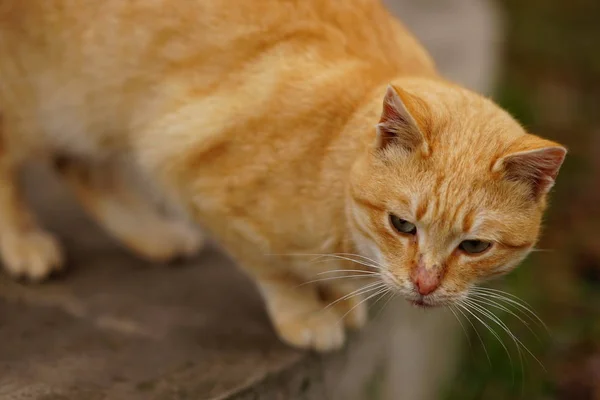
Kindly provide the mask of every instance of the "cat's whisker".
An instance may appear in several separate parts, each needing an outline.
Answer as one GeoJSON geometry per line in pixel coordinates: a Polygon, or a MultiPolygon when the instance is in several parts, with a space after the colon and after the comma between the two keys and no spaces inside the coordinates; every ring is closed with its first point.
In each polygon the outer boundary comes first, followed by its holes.
{"type": "Polygon", "coordinates": [[[351,270],[342,269],[338,270],[332,270],[321,272],[315,275],[322,275],[336,273],[342,273],[353,272],[360,273],[366,275],[380,275],[380,273],[378,272],[371,271],[355,270],[351,270]]]}
{"type": "Polygon", "coordinates": [[[322,256],[336,256],[353,257],[357,257],[371,262],[375,264],[379,263],[373,259],[360,254],[355,253],[339,252],[337,253],[304,253],[292,254],[295,255],[304,255],[321,257],[322,256]]]}
{"type": "MultiPolygon", "coordinates": [[[[517,350],[518,354],[520,367],[522,372],[524,370],[523,365],[523,358],[519,343],[521,343],[504,323],[496,316],[491,312],[481,305],[477,304],[471,299],[465,299],[464,302],[472,307],[472,309],[477,311],[483,316],[497,325],[505,331],[513,341],[517,350]]],[[[513,382],[514,380],[514,368],[513,370],[513,382]]],[[[511,363],[512,365],[512,358],[511,363]]]]}
{"type": "Polygon", "coordinates": [[[518,297],[509,293],[500,290],[488,288],[475,287],[469,290],[470,293],[478,293],[512,305],[521,311],[525,315],[533,322],[537,324],[541,324],[549,335],[550,330],[540,317],[532,310],[530,305],[518,297]]]}
{"type": "Polygon", "coordinates": [[[372,294],[372,292],[378,292],[386,288],[383,286],[375,286],[370,288],[369,288],[360,292],[349,296],[345,296],[336,300],[325,307],[324,309],[327,309],[341,301],[347,300],[353,297],[359,296],[368,295],[372,294]]]}
{"type": "Polygon", "coordinates": [[[531,355],[545,371],[546,370],[543,364],[518,337],[516,337],[506,324],[500,320],[498,316],[495,315],[490,311],[486,309],[482,306],[470,300],[465,301],[470,302],[472,307],[477,307],[482,314],[485,315],[503,329],[513,340],[519,352],[519,356],[521,357],[521,352],[519,346],[521,347],[531,355]]]}
{"type": "Polygon", "coordinates": [[[392,282],[398,287],[402,287],[402,285],[396,276],[395,276],[390,272],[387,270],[382,270],[379,274],[380,276],[388,278],[391,282],[392,282]]]}
{"type": "Polygon", "coordinates": [[[380,263],[377,261],[371,258],[367,257],[363,255],[351,253],[331,253],[333,254],[343,256],[352,256],[359,257],[368,261],[376,265],[380,266],[380,263]]]}
{"type": "Polygon", "coordinates": [[[388,287],[384,287],[375,293],[370,294],[355,305],[348,310],[341,318],[340,321],[341,321],[351,312],[362,304],[366,302],[372,298],[378,295],[381,295],[387,292],[389,289],[388,287]]]}
{"type": "Polygon", "coordinates": [[[393,299],[395,298],[396,292],[392,289],[390,289],[388,298],[385,302],[381,307],[375,318],[378,318],[379,316],[393,299]]]}
{"type": "Polygon", "coordinates": [[[315,262],[322,258],[329,257],[333,258],[340,259],[352,262],[372,268],[380,270],[384,268],[380,265],[367,257],[361,255],[349,253],[288,253],[284,254],[272,254],[270,255],[291,256],[298,256],[315,257],[311,262],[315,262]],[[350,258],[349,256],[361,257],[367,259],[372,262],[367,263],[363,261],[350,258]]]}
{"type": "Polygon", "coordinates": [[[499,335],[490,325],[485,322],[476,314],[474,310],[471,310],[470,306],[461,301],[458,305],[480,322],[483,326],[487,328],[490,333],[494,336],[504,349],[509,359],[510,364],[512,369],[514,370],[514,366],[511,354],[499,335]]]}
{"type": "MultiPolygon", "coordinates": [[[[317,257],[308,261],[308,264],[313,265],[317,264],[330,263],[332,259],[328,259],[324,257],[317,257]]],[[[381,269],[377,267],[369,264],[366,264],[359,260],[354,260],[351,262],[361,265],[365,266],[371,269],[379,270],[381,269]]],[[[338,258],[340,257],[336,257],[334,258],[338,258]]]]}
{"type": "Polygon", "coordinates": [[[487,359],[490,366],[492,365],[490,356],[483,340],[479,332],[469,317],[461,310],[460,305],[461,304],[457,304],[453,307],[457,307],[455,309],[467,320],[473,329],[477,336],[481,344],[487,359]]]}
{"type": "MultiPolygon", "coordinates": [[[[339,253],[332,253],[330,254],[314,255],[317,256],[315,260],[317,260],[320,258],[324,258],[328,257],[350,261],[358,264],[370,267],[376,269],[381,270],[382,268],[378,263],[368,262],[364,260],[358,259],[354,259],[349,256],[340,255],[339,253]]],[[[357,256],[359,255],[351,254],[349,255],[353,256],[357,256]]]]}
{"type": "Polygon", "coordinates": [[[365,294],[370,292],[374,290],[377,290],[386,285],[382,282],[375,282],[366,285],[362,287],[335,300],[326,306],[324,309],[327,309],[338,303],[338,302],[346,300],[352,297],[365,294]]]}
{"type": "Polygon", "coordinates": [[[324,256],[318,257],[310,261],[310,264],[313,264],[326,263],[331,261],[331,259],[327,259],[326,257],[330,257],[336,259],[341,259],[350,261],[357,264],[362,265],[369,268],[377,270],[378,270],[382,269],[378,267],[377,266],[366,263],[360,260],[355,260],[348,258],[345,257],[328,255],[329,256],[324,256]]]}
{"type": "MultiPolygon", "coordinates": [[[[297,287],[301,287],[310,284],[320,282],[321,282],[344,279],[374,279],[370,274],[364,275],[359,274],[355,275],[348,275],[332,277],[328,277],[324,278],[311,280],[303,283],[297,286],[297,287]]],[[[377,274],[372,274],[375,275],[379,275],[377,274]]]]}
{"type": "Polygon", "coordinates": [[[466,338],[470,349],[472,350],[472,345],[467,331],[464,325],[456,313],[453,309],[451,305],[445,308],[450,311],[453,315],[457,321],[460,325],[466,338]]]}
{"type": "Polygon", "coordinates": [[[540,341],[539,337],[531,327],[529,323],[522,318],[517,314],[507,307],[489,297],[478,294],[471,294],[470,298],[478,302],[501,310],[510,314],[516,318],[535,336],[538,341],[540,341]]]}
{"type": "Polygon", "coordinates": [[[478,293],[491,294],[503,297],[504,298],[509,298],[519,302],[528,306],[531,306],[523,300],[517,296],[507,292],[491,288],[481,287],[476,287],[476,286],[469,289],[469,293],[478,293]]]}
{"type": "Polygon", "coordinates": [[[482,287],[476,286],[469,289],[471,291],[475,291],[489,293],[493,293],[498,294],[504,296],[508,298],[511,298],[516,300],[527,306],[531,307],[531,305],[526,302],[519,297],[511,293],[497,289],[486,287],[482,287]]]}
{"type": "Polygon", "coordinates": [[[377,299],[374,303],[369,306],[369,310],[370,309],[376,305],[385,295],[392,291],[392,289],[388,287],[385,293],[377,299]]]}
{"type": "Polygon", "coordinates": [[[303,255],[315,257],[336,257],[334,258],[341,257],[348,257],[346,258],[353,257],[357,257],[360,259],[365,259],[360,255],[352,253],[304,253],[302,254],[296,254],[299,255],[303,255]]]}
{"type": "Polygon", "coordinates": [[[534,252],[552,252],[556,250],[552,249],[542,249],[534,248],[529,251],[534,252]]]}

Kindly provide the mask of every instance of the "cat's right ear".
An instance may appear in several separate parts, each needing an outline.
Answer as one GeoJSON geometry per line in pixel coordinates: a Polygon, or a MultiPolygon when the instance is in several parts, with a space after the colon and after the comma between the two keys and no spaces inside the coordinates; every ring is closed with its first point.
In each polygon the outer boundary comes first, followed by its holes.
{"type": "Polygon", "coordinates": [[[505,179],[527,183],[530,186],[533,199],[539,199],[549,191],[553,186],[567,152],[566,148],[556,143],[538,137],[527,133],[509,151],[508,153],[498,159],[493,165],[492,170],[495,172],[501,172],[505,179]]]}
{"type": "Polygon", "coordinates": [[[383,103],[383,109],[380,120],[376,127],[377,135],[376,148],[383,149],[393,146],[398,146],[409,152],[414,152],[420,149],[426,156],[429,152],[429,147],[416,119],[409,109],[418,107],[424,108],[420,101],[410,94],[402,90],[389,85],[386,92],[383,103]]]}

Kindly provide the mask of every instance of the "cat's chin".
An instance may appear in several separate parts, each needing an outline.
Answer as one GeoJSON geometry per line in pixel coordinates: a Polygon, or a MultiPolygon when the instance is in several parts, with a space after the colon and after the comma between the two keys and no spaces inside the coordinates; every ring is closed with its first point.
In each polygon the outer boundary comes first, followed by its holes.
{"type": "Polygon", "coordinates": [[[436,306],[437,305],[428,303],[423,299],[419,299],[417,300],[409,300],[409,301],[412,305],[417,307],[426,309],[436,307],[436,306]]]}
{"type": "Polygon", "coordinates": [[[427,309],[436,307],[442,305],[438,302],[434,301],[430,296],[424,296],[417,294],[412,293],[406,296],[405,295],[405,300],[412,305],[419,308],[427,309]]]}

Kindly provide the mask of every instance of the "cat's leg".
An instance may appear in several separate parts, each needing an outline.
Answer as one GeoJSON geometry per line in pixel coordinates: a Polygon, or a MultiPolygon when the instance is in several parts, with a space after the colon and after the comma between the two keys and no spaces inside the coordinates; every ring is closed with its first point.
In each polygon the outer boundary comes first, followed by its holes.
{"type": "Polygon", "coordinates": [[[296,347],[324,351],[331,351],[341,347],[345,340],[345,327],[356,328],[362,327],[367,319],[367,310],[363,289],[379,289],[380,283],[356,285],[349,283],[331,283],[321,280],[326,276],[319,273],[339,269],[339,263],[298,263],[285,257],[259,256],[255,250],[261,246],[248,244],[241,236],[236,236],[222,242],[244,270],[254,279],[264,299],[269,316],[279,336],[283,341],[296,347]]]}
{"type": "Polygon", "coordinates": [[[0,118],[0,255],[5,270],[14,277],[25,278],[35,281],[39,281],[49,276],[52,272],[62,269],[63,265],[62,251],[58,242],[55,238],[40,227],[25,201],[18,177],[19,168],[22,164],[22,160],[15,160],[10,144],[4,135],[6,127],[2,125],[2,121],[0,118]]]}
{"type": "Polygon", "coordinates": [[[201,232],[186,221],[171,218],[164,215],[131,184],[118,166],[110,163],[97,164],[73,159],[61,159],[56,162],[56,168],[73,189],[79,200],[87,210],[106,231],[139,256],[154,262],[167,262],[177,258],[191,256],[199,252],[204,242],[201,232]]]}
{"type": "MultiPolygon", "coordinates": [[[[373,295],[372,299],[384,292],[383,282],[379,279],[373,279],[374,274],[351,261],[351,256],[334,257],[324,254],[316,257],[306,258],[301,262],[294,262],[294,270],[304,281],[303,285],[310,285],[318,289],[324,307],[332,309],[338,313],[346,326],[351,329],[359,329],[365,325],[368,315],[368,302],[367,297],[373,295]]],[[[330,253],[337,256],[337,253],[330,253]]]]}
{"type": "Polygon", "coordinates": [[[287,343],[296,347],[321,351],[329,351],[338,349],[344,344],[345,338],[344,325],[340,314],[333,307],[329,308],[323,302],[316,287],[308,285],[303,285],[302,281],[290,275],[274,272],[270,273],[253,274],[260,291],[265,301],[270,318],[280,338],[287,343]]]}

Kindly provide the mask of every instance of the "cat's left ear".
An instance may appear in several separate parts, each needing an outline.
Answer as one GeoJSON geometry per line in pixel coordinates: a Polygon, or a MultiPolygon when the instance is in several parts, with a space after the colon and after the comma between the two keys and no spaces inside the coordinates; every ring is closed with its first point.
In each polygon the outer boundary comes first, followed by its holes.
{"type": "Polygon", "coordinates": [[[424,115],[427,107],[422,100],[401,89],[389,85],[386,92],[383,102],[383,109],[380,120],[376,127],[377,131],[377,135],[376,148],[383,149],[393,146],[397,146],[410,153],[420,150],[425,154],[429,154],[429,147],[423,134],[421,124],[416,121],[424,119],[424,115]]]}
{"type": "Polygon", "coordinates": [[[493,171],[498,172],[502,172],[506,179],[528,183],[531,187],[533,198],[537,200],[547,193],[553,186],[561,166],[565,158],[567,152],[566,148],[556,143],[528,134],[520,142],[517,150],[512,151],[498,159],[494,164],[493,171]]]}

